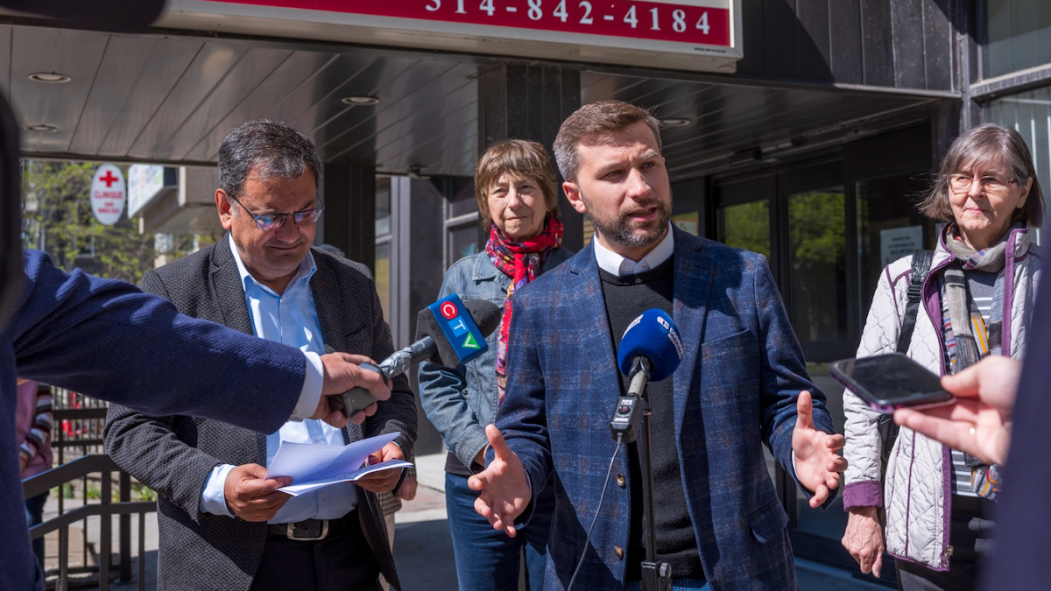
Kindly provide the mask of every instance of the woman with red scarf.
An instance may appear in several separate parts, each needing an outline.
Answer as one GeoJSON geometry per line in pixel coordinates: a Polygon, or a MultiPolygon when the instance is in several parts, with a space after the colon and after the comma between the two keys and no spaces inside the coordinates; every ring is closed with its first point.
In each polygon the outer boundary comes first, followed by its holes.
{"type": "Polygon", "coordinates": [[[461,259],[446,272],[439,299],[455,292],[464,300],[486,299],[504,308],[500,327],[488,339],[488,352],[456,370],[429,363],[420,364],[419,377],[421,402],[429,419],[440,432],[449,450],[446,466],[446,505],[454,549],[460,590],[518,590],[520,559],[524,551],[529,590],[542,590],[548,534],[555,497],[546,489],[535,506],[528,527],[523,528],[514,539],[495,529],[473,509],[478,492],[468,488],[467,478],[484,467],[484,455],[488,442],[483,428],[493,422],[503,397],[507,374],[507,342],[513,314],[512,296],[542,274],[568,259],[573,253],[562,247],[562,224],[558,217],[556,177],[548,154],[539,143],[509,139],[494,145],[479,160],[475,175],[475,191],[481,217],[491,226],[484,252],[461,259]]]}

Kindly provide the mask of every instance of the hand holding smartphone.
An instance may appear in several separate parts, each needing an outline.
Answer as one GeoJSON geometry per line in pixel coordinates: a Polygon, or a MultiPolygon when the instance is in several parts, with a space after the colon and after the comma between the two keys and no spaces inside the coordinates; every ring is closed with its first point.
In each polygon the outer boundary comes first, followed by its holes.
{"type": "Polygon", "coordinates": [[[921,408],[946,404],[954,401],[955,397],[942,389],[939,377],[900,352],[863,358],[841,360],[831,363],[829,371],[831,376],[869,404],[872,410],[889,415],[899,408],[921,408]]]}

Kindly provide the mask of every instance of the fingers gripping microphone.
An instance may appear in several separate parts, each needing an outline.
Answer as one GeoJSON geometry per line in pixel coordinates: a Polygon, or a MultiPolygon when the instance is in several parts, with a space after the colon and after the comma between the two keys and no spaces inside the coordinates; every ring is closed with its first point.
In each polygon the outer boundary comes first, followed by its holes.
{"type": "Polygon", "coordinates": [[[631,378],[628,394],[619,399],[609,426],[615,440],[620,436],[627,442],[635,441],[636,428],[642,415],[641,398],[649,381],[660,381],[672,375],[681,361],[683,353],[683,345],[677,329],[671,317],[660,309],[649,309],[639,316],[628,326],[621,340],[618,355],[618,369],[631,378]]]}
{"type": "MultiPolygon", "coordinates": [[[[485,339],[498,327],[502,311],[497,305],[485,300],[470,300],[464,303],[457,294],[452,294],[420,311],[418,315],[416,341],[404,349],[397,351],[377,365],[362,363],[360,367],[380,373],[385,380],[404,374],[415,364],[427,360],[449,367],[455,367],[465,363],[484,353],[488,348],[485,339]]],[[[338,406],[348,418],[377,400],[364,388],[353,388],[341,396],[330,399],[330,404],[338,406]]]]}

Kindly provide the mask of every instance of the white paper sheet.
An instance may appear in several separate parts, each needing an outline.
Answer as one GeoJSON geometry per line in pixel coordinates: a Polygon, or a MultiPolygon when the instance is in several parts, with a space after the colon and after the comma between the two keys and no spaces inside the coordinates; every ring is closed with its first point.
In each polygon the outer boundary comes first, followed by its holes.
{"type": "Polygon", "coordinates": [[[354,442],[344,446],[305,444],[282,441],[278,450],[267,472],[266,478],[281,476],[291,477],[294,483],[279,490],[292,496],[296,496],[339,482],[351,482],[376,471],[405,467],[411,467],[411,463],[399,460],[391,460],[370,466],[363,466],[369,455],[381,449],[388,443],[394,440],[401,433],[391,433],[354,442]]]}

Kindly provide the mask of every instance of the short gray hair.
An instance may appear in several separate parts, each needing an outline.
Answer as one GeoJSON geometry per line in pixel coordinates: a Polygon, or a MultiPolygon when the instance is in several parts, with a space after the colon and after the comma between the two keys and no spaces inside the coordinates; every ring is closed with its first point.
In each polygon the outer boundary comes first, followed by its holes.
{"type": "Polygon", "coordinates": [[[218,153],[219,187],[231,197],[239,198],[245,182],[255,167],[260,166],[255,179],[263,183],[272,178],[296,179],[309,167],[317,185],[322,171],[322,164],[312,141],[303,134],[285,123],[261,119],[245,122],[229,133],[223,141],[218,153]]]}
{"type": "Polygon", "coordinates": [[[929,218],[950,222],[955,221],[949,199],[949,176],[961,172],[963,167],[975,164],[986,166],[990,164],[999,164],[1009,167],[1013,180],[1024,186],[1031,178],[1033,183],[1024,206],[1015,212],[1013,221],[1022,221],[1033,227],[1041,227],[1045,212],[1042,192],[1029,149],[1022,137],[1016,130],[991,123],[986,123],[971,129],[960,135],[951,145],[942,163],[938,176],[919,204],[918,209],[929,218]]]}

